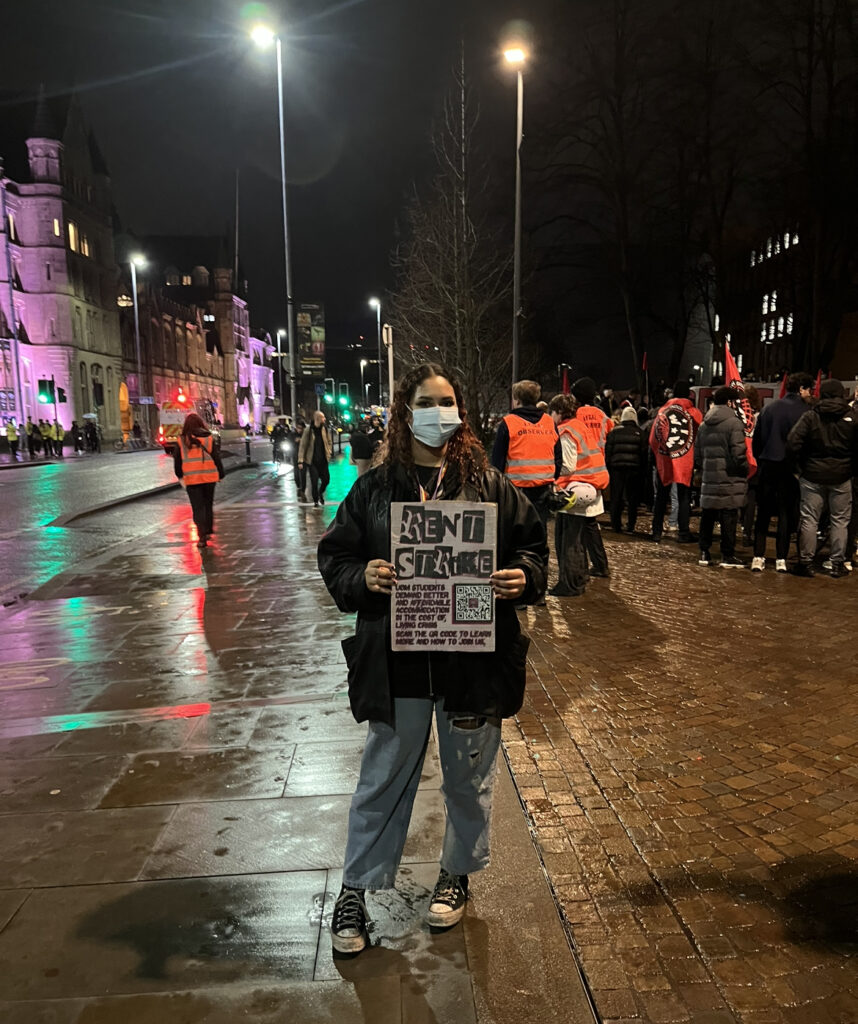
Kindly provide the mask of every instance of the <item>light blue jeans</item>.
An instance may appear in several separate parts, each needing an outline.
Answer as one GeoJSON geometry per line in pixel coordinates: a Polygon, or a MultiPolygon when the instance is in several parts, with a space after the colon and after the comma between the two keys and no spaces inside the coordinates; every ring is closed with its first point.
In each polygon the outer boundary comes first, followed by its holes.
{"type": "MultiPolygon", "coordinates": [[[[393,888],[404,846],[430,734],[433,703],[430,699],[397,698],[394,702],[395,726],[370,721],[358,784],[351,803],[342,883],[353,888],[376,890],[393,888]]],[[[452,874],[470,874],[488,865],[492,798],[501,733],[499,721],[478,719],[484,723],[477,728],[461,728],[455,723],[474,716],[448,716],[440,699],[434,706],[446,812],[446,824],[440,866],[452,874]]]]}
{"type": "Polygon", "coordinates": [[[830,518],[830,555],[832,563],[842,564],[848,556],[847,548],[848,528],[852,510],[852,480],[836,485],[821,485],[800,477],[800,495],[799,553],[801,563],[810,564],[815,556],[817,544],[817,531],[822,514],[827,504],[830,518]]]}

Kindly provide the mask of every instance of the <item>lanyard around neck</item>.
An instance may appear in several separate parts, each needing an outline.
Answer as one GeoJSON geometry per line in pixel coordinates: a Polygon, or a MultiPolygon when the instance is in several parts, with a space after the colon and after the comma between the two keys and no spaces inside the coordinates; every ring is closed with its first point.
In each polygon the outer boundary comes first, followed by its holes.
{"type": "Polygon", "coordinates": [[[443,479],[447,469],[446,456],[440,467],[434,489],[431,495],[431,497],[423,486],[418,480],[420,499],[423,502],[436,499],[440,492],[443,479]]]}

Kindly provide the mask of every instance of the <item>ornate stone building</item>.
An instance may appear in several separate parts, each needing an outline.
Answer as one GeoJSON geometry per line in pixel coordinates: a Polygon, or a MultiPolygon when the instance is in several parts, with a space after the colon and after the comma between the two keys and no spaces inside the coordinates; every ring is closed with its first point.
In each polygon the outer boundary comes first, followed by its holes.
{"type": "Polygon", "coordinates": [[[57,406],[58,418],[65,427],[87,414],[96,414],[107,439],[119,433],[119,388],[121,381],[121,354],[113,240],[111,184],[107,169],[74,97],[48,102],[42,96],[36,106],[6,107],[0,132],[0,151],[5,167],[0,183],[0,216],[0,415],[23,420],[54,415],[52,407],[38,403],[38,381],[53,379],[68,401],[57,406]]]}

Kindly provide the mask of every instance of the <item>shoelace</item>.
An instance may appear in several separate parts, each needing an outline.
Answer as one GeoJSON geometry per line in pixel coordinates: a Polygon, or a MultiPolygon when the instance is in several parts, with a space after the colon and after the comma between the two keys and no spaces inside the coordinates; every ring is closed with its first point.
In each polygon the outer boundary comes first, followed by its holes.
{"type": "Polygon", "coordinates": [[[366,927],[369,921],[369,917],[364,900],[359,893],[353,890],[347,889],[340,894],[335,904],[332,925],[332,929],[337,932],[349,928],[354,928],[360,931],[366,927]]]}
{"type": "Polygon", "coordinates": [[[438,902],[447,903],[454,902],[458,899],[460,895],[464,895],[464,891],[457,877],[448,873],[443,871],[434,891],[432,898],[432,902],[438,902]]]}

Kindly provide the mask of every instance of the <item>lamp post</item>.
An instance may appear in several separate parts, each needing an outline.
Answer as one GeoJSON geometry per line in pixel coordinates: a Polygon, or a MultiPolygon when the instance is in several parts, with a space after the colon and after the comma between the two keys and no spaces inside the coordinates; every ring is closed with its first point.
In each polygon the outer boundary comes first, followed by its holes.
{"type": "MultiPolygon", "coordinates": [[[[280,412],[281,416],[285,414],[284,405],[283,377],[282,370],[282,357],[284,353],[281,350],[281,338],[286,332],[282,329],[278,329],[277,333],[278,380],[279,384],[280,412]]],[[[293,410],[293,423],[295,418],[293,410]]]]}
{"type": "MultiPolygon", "coordinates": [[[[133,254],[129,261],[131,276],[134,320],[135,344],[137,375],[137,394],[138,416],[141,416],[142,375],[138,296],[137,285],[137,268],[146,266],[146,258],[139,254],[133,254]]],[[[147,414],[145,437],[149,439],[150,426],[147,414]]]]}
{"type": "Polygon", "coordinates": [[[366,359],[361,359],[360,362],[361,391],[361,396],[362,402],[365,398],[365,391],[364,374],[365,368],[368,362],[366,359]]]}
{"type": "MultiPolygon", "coordinates": [[[[291,413],[294,421],[297,417],[297,404],[295,370],[295,322],[288,225],[287,188],[285,153],[282,45],[281,37],[268,26],[258,25],[251,31],[251,38],[260,49],[266,49],[274,42],[276,51],[281,178],[284,257],[287,310],[287,322],[286,329],[288,341],[291,413]]],[[[282,403],[282,380],[281,383],[281,412],[283,412],[282,403]]]]}
{"type": "Polygon", "coordinates": [[[370,307],[375,308],[377,315],[377,331],[378,375],[378,397],[379,405],[383,407],[382,372],[382,339],[381,316],[381,301],[377,298],[370,298],[369,303],[370,307]]]}
{"type": "Polygon", "coordinates": [[[504,57],[509,65],[516,67],[517,75],[517,104],[515,166],[515,212],[514,237],[513,306],[512,359],[512,384],[516,382],[519,376],[520,356],[521,284],[521,150],[523,135],[523,76],[522,67],[527,58],[526,52],[520,47],[515,46],[504,50],[504,57]]]}

